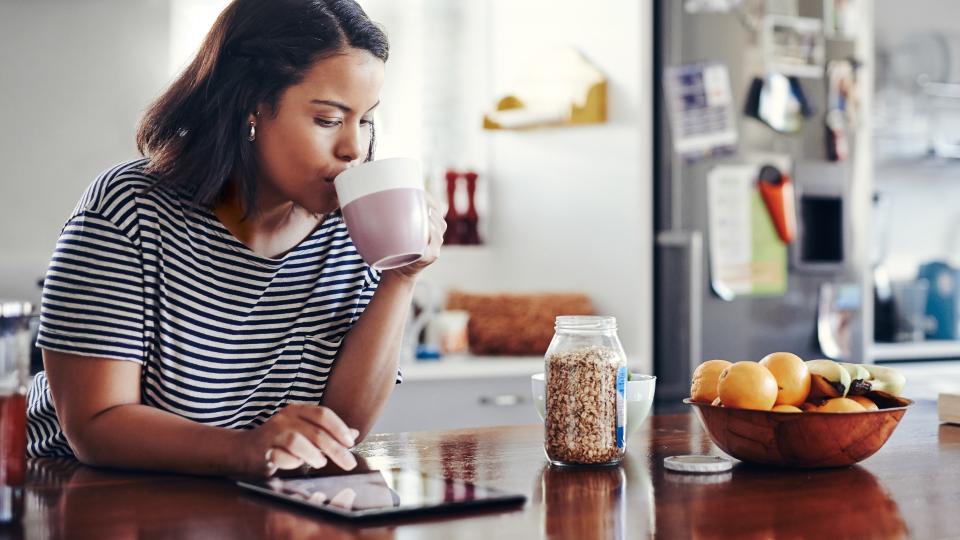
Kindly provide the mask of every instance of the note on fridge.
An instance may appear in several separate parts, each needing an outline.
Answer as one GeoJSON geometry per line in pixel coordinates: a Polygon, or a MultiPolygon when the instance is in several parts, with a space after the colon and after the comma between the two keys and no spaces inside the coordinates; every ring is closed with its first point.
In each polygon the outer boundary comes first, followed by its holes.
{"type": "Polygon", "coordinates": [[[733,153],[738,139],[729,74],[726,65],[714,62],[708,63],[667,67],[664,71],[664,93],[670,115],[674,151],[690,161],[705,157],[733,153]]]}

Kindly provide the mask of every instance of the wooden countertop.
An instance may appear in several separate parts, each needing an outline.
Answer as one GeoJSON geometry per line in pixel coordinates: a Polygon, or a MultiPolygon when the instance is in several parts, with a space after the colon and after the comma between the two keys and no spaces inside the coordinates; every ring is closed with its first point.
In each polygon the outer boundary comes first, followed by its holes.
{"type": "Polygon", "coordinates": [[[5,529],[4,534],[34,538],[272,538],[379,539],[524,538],[774,538],[940,538],[960,535],[960,426],[938,425],[933,402],[921,402],[910,409],[884,448],[856,467],[820,470],[784,470],[738,464],[732,472],[702,477],[668,472],[661,465],[665,456],[692,453],[718,453],[692,414],[653,416],[629,443],[627,456],[621,467],[579,470],[549,468],[542,450],[542,426],[521,426],[372,436],[357,449],[371,467],[402,465],[526,494],[530,498],[525,506],[512,509],[377,522],[360,527],[242,491],[227,480],[156,474],[105,472],[62,460],[31,461],[26,514],[20,530],[5,529]]]}

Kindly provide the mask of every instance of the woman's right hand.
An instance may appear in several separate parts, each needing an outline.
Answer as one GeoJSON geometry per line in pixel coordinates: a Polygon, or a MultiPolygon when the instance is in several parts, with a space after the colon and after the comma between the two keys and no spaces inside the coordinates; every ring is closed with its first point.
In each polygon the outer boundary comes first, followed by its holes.
{"type": "Polygon", "coordinates": [[[300,404],[290,404],[253,430],[242,432],[242,446],[244,454],[244,471],[255,476],[270,476],[280,469],[296,469],[306,464],[317,469],[326,466],[329,460],[344,470],[352,470],[357,464],[356,457],[350,452],[360,431],[350,428],[328,407],[300,404]]]}

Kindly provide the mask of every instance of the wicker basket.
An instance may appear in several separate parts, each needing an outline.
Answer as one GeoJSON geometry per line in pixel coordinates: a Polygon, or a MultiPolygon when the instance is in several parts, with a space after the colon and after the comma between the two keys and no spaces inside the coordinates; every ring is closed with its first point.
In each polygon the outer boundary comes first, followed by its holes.
{"type": "Polygon", "coordinates": [[[555,317],[559,315],[594,315],[593,305],[586,295],[573,293],[509,294],[475,294],[452,290],[447,297],[447,309],[464,310],[470,313],[468,332],[471,353],[478,355],[543,355],[553,337],[555,317]]]}

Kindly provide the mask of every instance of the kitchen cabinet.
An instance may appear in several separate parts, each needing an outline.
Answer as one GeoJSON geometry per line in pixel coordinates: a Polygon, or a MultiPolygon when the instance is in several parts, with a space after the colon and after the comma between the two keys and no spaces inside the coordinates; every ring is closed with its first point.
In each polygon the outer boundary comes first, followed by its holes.
{"type": "MultiPolygon", "coordinates": [[[[445,358],[439,361],[402,362],[400,369],[403,375],[403,382],[395,387],[383,412],[373,428],[371,433],[388,433],[542,423],[531,397],[531,375],[544,371],[544,361],[542,356],[480,356],[464,355],[445,358]]],[[[628,364],[633,373],[643,372],[638,359],[629,357],[628,364]]]]}
{"type": "Polygon", "coordinates": [[[543,357],[482,357],[462,356],[431,362],[401,363],[403,382],[395,388],[381,416],[373,428],[372,433],[387,433],[539,423],[540,421],[531,399],[531,375],[543,371],[543,357]]]}

